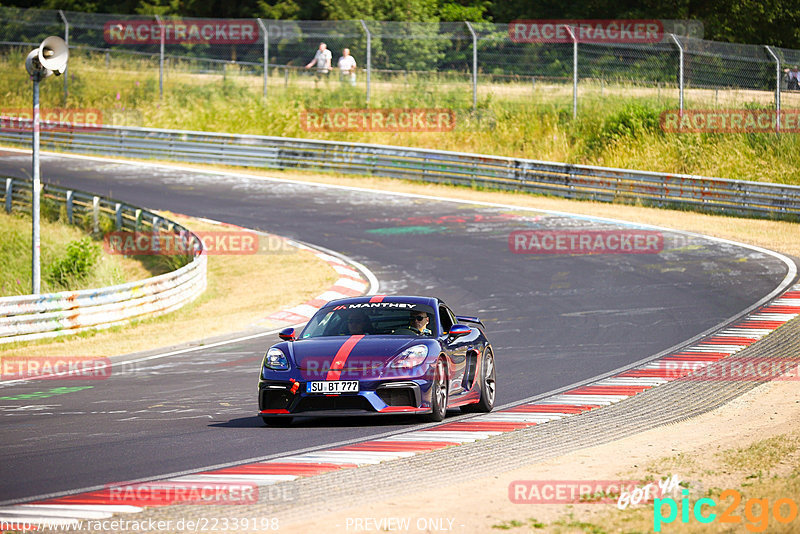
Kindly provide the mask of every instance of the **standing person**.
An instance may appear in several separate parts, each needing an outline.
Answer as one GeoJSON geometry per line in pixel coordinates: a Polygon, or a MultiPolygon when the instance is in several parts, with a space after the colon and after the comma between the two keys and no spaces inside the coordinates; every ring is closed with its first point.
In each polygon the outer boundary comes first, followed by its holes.
{"type": "Polygon", "coordinates": [[[327,78],[331,68],[332,53],[327,48],[326,43],[322,42],[315,54],[314,59],[304,67],[309,70],[312,66],[316,65],[317,78],[327,78]]]}
{"type": "Polygon", "coordinates": [[[356,82],[356,71],[357,65],[355,59],[350,55],[350,51],[348,48],[344,48],[341,56],[338,61],[338,67],[340,71],[340,79],[343,83],[349,81],[350,85],[355,86],[356,82]]]}
{"type": "Polygon", "coordinates": [[[796,64],[789,73],[788,78],[788,90],[800,90],[800,71],[796,64]]]}

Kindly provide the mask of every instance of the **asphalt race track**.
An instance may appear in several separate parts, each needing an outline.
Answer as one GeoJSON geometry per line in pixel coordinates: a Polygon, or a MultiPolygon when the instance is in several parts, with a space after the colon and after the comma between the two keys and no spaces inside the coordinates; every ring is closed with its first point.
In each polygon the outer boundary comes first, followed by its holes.
{"type": "MultiPolygon", "coordinates": [[[[729,244],[675,234],[664,234],[664,250],[657,254],[515,254],[509,251],[508,236],[514,230],[609,230],[621,227],[599,220],[312,185],[45,155],[42,159],[42,181],[109,196],[152,209],[162,209],[261,229],[338,251],[366,265],[381,281],[380,293],[430,294],[444,298],[457,313],[479,315],[484,321],[498,361],[498,405],[541,394],[601,374],[661,352],[738,314],[772,291],[789,271],[777,257],[729,244]]],[[[269,456],[413,427],[417,420],[406,417],[367,417],[352,419],[298,419],[291,428],[264,428],[257,416],[256,382],[262,353],[276,336],[228,344],[127,366],[107,380],[43,380],[0,386],[0,423],[2,430],[0,501],[6,502],[118,482],[150,478],[223,463],[269,456]]],[[[30,155],[0,150],[0,174],[27,178],[30,173],[30,155]]]]}

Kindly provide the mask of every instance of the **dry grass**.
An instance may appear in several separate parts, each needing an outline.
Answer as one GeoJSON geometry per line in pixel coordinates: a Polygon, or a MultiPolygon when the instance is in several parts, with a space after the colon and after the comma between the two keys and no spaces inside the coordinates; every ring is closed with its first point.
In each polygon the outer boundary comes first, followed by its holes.
{"type": "MultiPolygon", "coordinates": [[[[800,457],[800,433],[787,433],[752,442],[746,446],[676,455],[664,457],[620,476],[627,480],[652,480],[676,472],[689,492],[689,506],[693,507],[699,498],[710,498],[717,504],[714,510],[704,505],[703,514],[716,513],[717,518],[707,526],[697,521],[690,510],[687,523],[683,523],[680,512],[682,504],[680,494],[674,496],[679,512],[674,521],[662,525],[662,532],[702,533],[717,532],[771,532],[784,533],[797,532],[798,518],[786,524],[781,524],[772,514],[775,501],[788,498],[800,505],[800,472],[797,462],[800,457]],[[720,515],[730,507],[731,516],[740,518],[740,522],[726,523],[720,522],[720,515]],[[722,494],[726,490],[736,490],[742,498],[735,507],[734,496],[729,493],[722,494]],[[767,510],[762,512],[761,503],[768,503],[767,510]]],[[[575,532],[574,528],[580,526],[582,532],[652,532],[654,528],[653,503],[628,508],[623,512],[612,506],[577,514],[570,512],[542,529],[515,529],[516,532],[539,532],[558,533],[575,532]]],[[[781,513],[785,516],[789,515],[788,505],[783,505],[781,513]]],[[[664,505],[662,517],[668,515],[668,505],[664,505]]],[[[516,519],[516,524],[527,526],[523,521],[516,519]]]]}
{"type": "MultiPolygon", "coordinates": [[[[272,313],[315,297],[335,282],[338,277],[332,268],[307,251],[289,249],[280,253],[247,255],[213,255],[208,257],[208,288],[198,300],[177,311],[161,317],[136,322],[131,325],[56,340],[17,344],[4,348],[0,345],[0,357],[41,356],[107,356],[151,349],[189,342],[202,343],[202,339],[226,333],[243,330],[272,313]]],[[[219,226],[211,225],[171,214],[165,215],[195,230],[221,230],[219,226]]]]}

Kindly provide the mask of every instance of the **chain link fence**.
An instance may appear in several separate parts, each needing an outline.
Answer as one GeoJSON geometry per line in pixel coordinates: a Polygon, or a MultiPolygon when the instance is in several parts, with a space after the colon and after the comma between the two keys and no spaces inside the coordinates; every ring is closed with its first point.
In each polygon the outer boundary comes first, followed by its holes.
{"type": "MultiPolygon", "coordinates": [[[[285,21],[254,19],[178,19],[132,15],[95,14],[1,7],[0,12],[0,58],[6,56],[6,69],[49,35],[63,36],[71,50],[70,70],[94,69],[109,73],[147,73],[137,85],[143,98],[163,97],[166,92],[180,90],[180,84],[217,84],[233,81],[269,96],[316,87],[340,88],[353,92],[349,104],[373,104],[386,94],[401,95],[411,107],[422,98],[428,104],[476,108],[483,97],[514,99],[524,103],[571,103],[575,115],[595,100],[613,96],[649,98],[688,107],[745,107],[753,104],[780,109],[781,100],[798,96],[789,83],[789,67],[800,63],[800,51],[766,46],[734,44],[701,40],[702,24],[690,21],[661,21],[657,38],[640,40],[590,36],[579,23],[529,21],[507,24],[451,22],[313,21],[285,21]],[[322,41],[331,52],[332,69],[307,68],[322,41]],[[345,47],[357,61],[355,77],[344,76],[335,66],[345,47]]],[[[64,103],[76,77],[63,77],[64,103]]]]}

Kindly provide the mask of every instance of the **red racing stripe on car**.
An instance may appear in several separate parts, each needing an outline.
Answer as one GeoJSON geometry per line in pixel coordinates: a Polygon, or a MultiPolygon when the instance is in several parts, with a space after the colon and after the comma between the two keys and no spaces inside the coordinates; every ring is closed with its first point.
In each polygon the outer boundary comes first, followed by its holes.
{"type": "Polygon", "coordinates": [[[387,295],[375,295],[368,301],[371,303],[376,303],[383,302],[383,301],[386,296],[387,295]]]}
{"type": "Polygon", "coordinates": [[[341,372],[347,359],[352,351],[353,348],[365,335],[353,335],[347,339],[337,352],[331,364],[331,367],[326,376],[326,380],[339,380],[341,372]]]}

